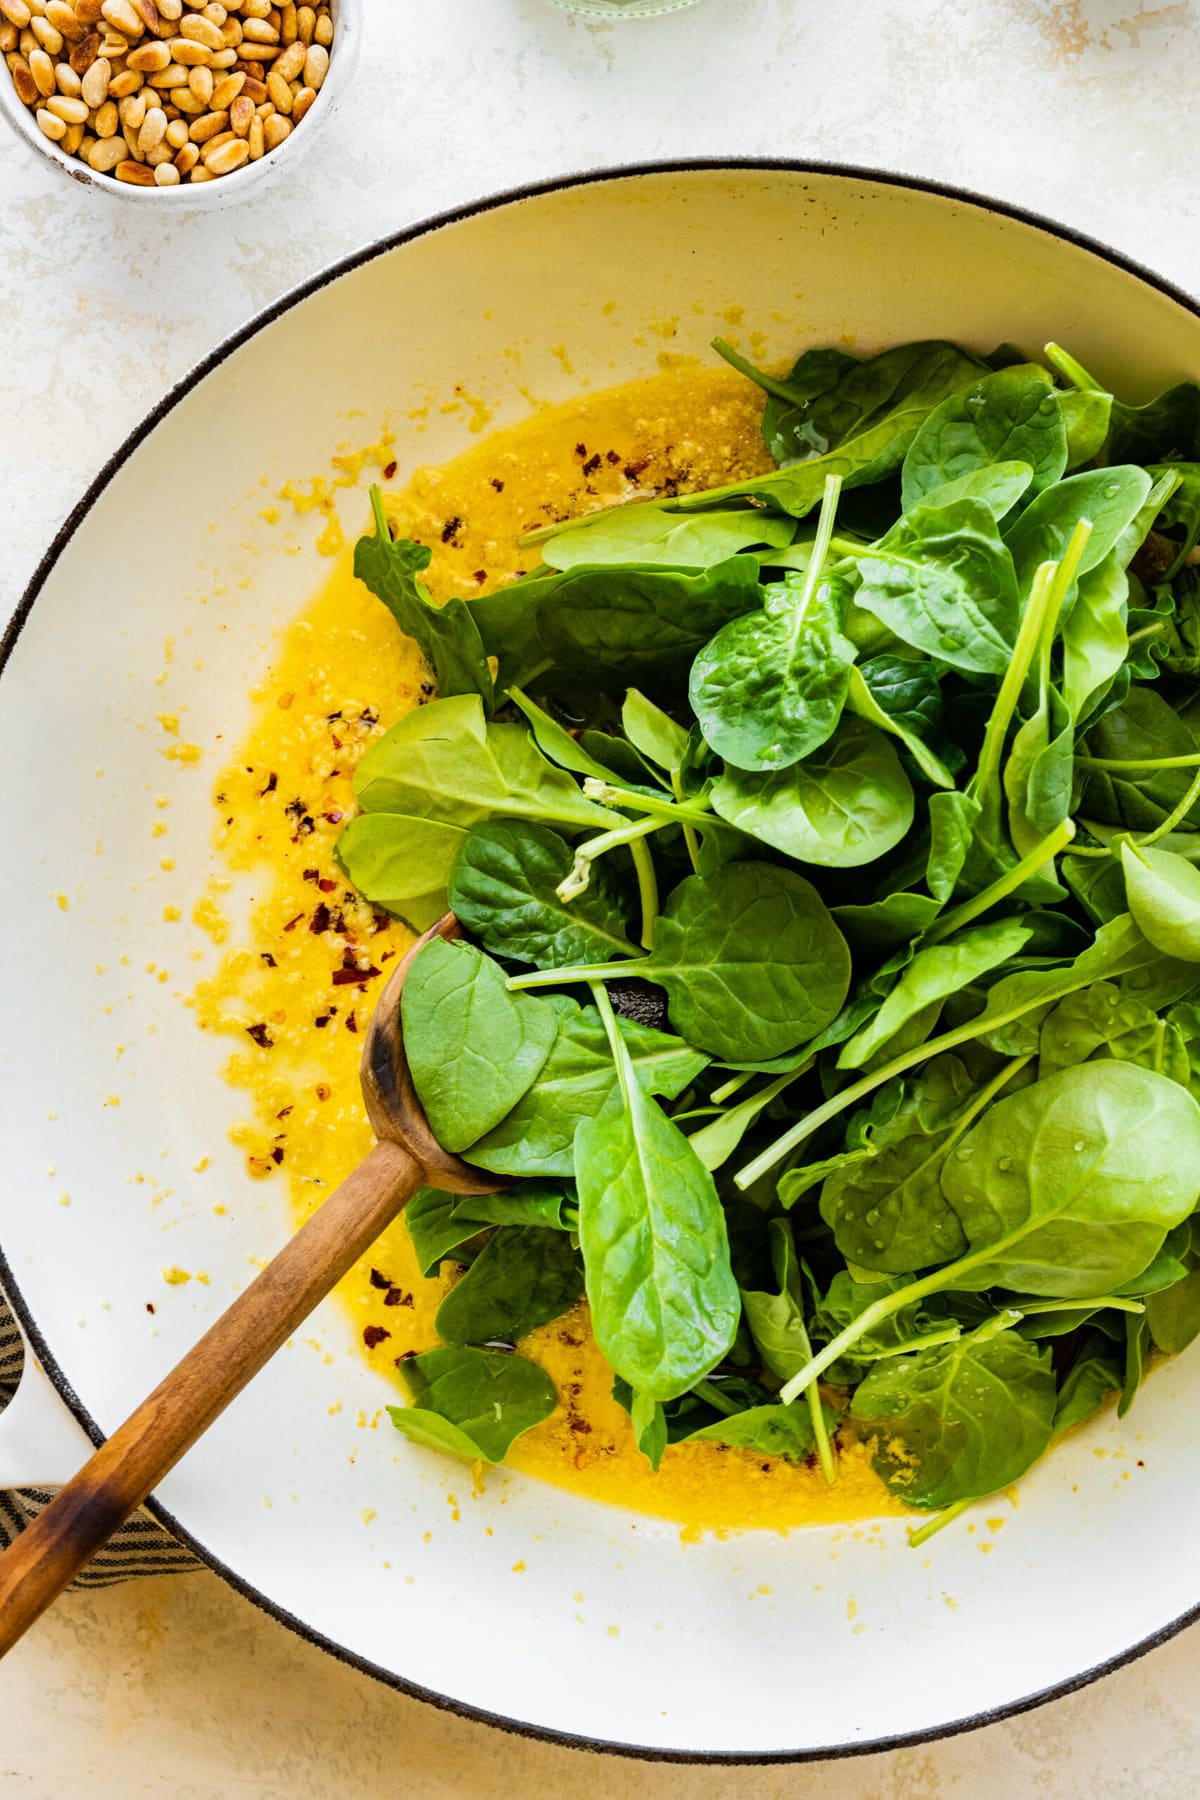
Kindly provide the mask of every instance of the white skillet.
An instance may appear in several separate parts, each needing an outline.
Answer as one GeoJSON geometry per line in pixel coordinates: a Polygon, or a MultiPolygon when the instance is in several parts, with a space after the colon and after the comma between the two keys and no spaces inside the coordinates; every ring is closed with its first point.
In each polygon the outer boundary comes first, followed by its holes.
{"type": "MultiPolygon", "coordinates": [[[[529,402],[655,372],[662,349],[701,354],[736,304],[780,360],[803,344],[845,340],[861,351],[926,335],[1036,349],[1051,335],[1133,398],[1200,369],[1200,317],[1193,302],[1098,246],[981,200],[851,170],[709,163],[572,178],[453,213],[367,250],[278,302],[171,391],[102,473],[47,553],[6,640],[0,695],[0,765],[6,773],[0,884],[1,1274],[48,1381],[31,1378],[0,1424],[0,1483],[61,1479],[78,1463],[83,1429],[95,1440],[130,1410],[289,1230],[283,1188],[250,1182],[225,1132],[242,1105],[218,1073],[228,1046],[201,1036],[178,996],[195,982],[197,933],[162,909],[191,903],[212,870],[210,783],[249,722],[248,686],[326,568],[310,545],[293,557],[258,512],[286,478],[326,473],[338,447],[366,444],[391,415],[400,474],[471,443],[471,406],[438,410],[458,390],[505,422],[526,416],[529,402]],[[197,766],[163,759],[162,711],[205,753],[197,766]],[[248,396],[273,395],[270,437],[238,430],[248,396]],[[164,815],[176,869],[160,872],[152,822],[164,815]],[[211,1284],[164,1285],[164,1266],[207,1272],[211,1284]],[[79,997],[69,1033],[51,989],[79,997]],[[408,416],[431,401],[423,430],[408,416]]],[[[968,1728],[1066,1691],[1180,1629],[1200,1603],[1200,1541],[1191,1524],[1200,1478],[1200,1356],[1188,1355],[1155,1376],[1126,1422],[1107,1416],[1052,1455],[1007,1503],[911,1552],[902,1524],[681,1543],[678,1529],[501,1473],[474,1497],[468,1472],[367,1423],[393,1393],[357,1352],[351,1319],[329,1301],[161,1486],[158,1513],[235,1586],[315,1642],[387,1681],[470,1714],[591,1745],[673,1758],[792,1759],[864,1750],[968,1728]]],[[[339,504],[348,535],[362,526],[364,496],[345,490],[339,504]]]]}

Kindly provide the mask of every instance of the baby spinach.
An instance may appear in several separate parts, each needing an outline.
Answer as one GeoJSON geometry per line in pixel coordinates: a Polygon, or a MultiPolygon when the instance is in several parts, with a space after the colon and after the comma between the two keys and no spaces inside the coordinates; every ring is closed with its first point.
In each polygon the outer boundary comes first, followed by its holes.
{"type": "Polygon", "coordinates": [[[1109,1395],[1121,1389],[1124,1376],[1123,1363],[1116,1356],[1111,1342],[1100,1332],[1089,1331],[1059,1387],[1054,1416],[1054,1435],[1068,1431],[1089,1419],[1102,1407],[1109,1395]]]}
{"type": "Polygon", "coordinates": [[[856,1389],[850,1409],[858,1431],[871,1442],[873,1467],[894,1491],[911,1506],[937,1509],[990,1494],[1019,1479],[1046,1450],[1054,1433],[1056,1394],[1049,1353],[1009,1331],[978,1340],[970,1337],[875,1363],[856,1389]]]}
{"type": "Polygon", "coordinates": [[[712,787],[712,806],[723,820],[800,862],[831,868],[853,868],[878,859],[902,841],[913,822],[914,802],[911,785],[887,739],[870,724],[852,716],[843,718],[830,742],[804,760],[774,774],[750,774],[728,765],[712,787]]]}
{"type": "MultiPolygon", "coordinates": [[[[1105,714],[1087,735],[1087,778],[1082,809],[1090,818],[1139,831],[1151,830],[1161,824],[1186,795],[1200,758],[1200,743],[1167,700],[1152,687],[1134,685],[1122,705],[1105,714]],[[1155,763],[1186,758],[1198,759],[1193,767],[1154,767],[1155,763]]],[[[1200,826],[1200,807],[1197,803],[1180,823],[1192,828],[1200,826]]]]}
{"type": "Polygon", "coordinates": [[[1135,462],[1148,465],[1169,460],[1191,461],[1200,456],[1200,389],[1194,382],[1183,382],[1175,385],[1147,403],[1135,407],[1115,399],[1111,411],[1111,428],[1105,450],[1109,462],[1135,462]]]}
{"type": "Polygon", "coordinates": [[[1152,486],[1151,479],[1144,469],[1132,467],[1111,467],[1074,474],[1044,491],[1022,511],[1005,536],[1021,591],[1027,594],[1040,564],[1061,560],[1079,520],[1088,520],[1092,528],[1079,567],[1079,574],[1086,574],[1108,556],[1139,512],[1152,486]]]}
{"type": "Polygon", "coordinates": [[[538,1364],[516,1356],[473,1348],[446,1346],[402,1361],[398,1369],[412,1397],[411,1406],[387,1408],[394,1426],[414,1442],[472,1461],[501,1462],[516,1437],[549,1417],[558,1401],[552,1380],[538,1364]]]}
{"type": "Polygon", "coordinates": [[[1035,494],[1061,480],[1067,464],[1067,434],[1052,384],[1040,368],[1024,364],[987,375],[943,400],[922,424],[906,454],[902,471],[903,502],[906,512],[945,483],[996,464],[1022,463],[1028,466],[1035,494]]]}
{"type": "Polygon", "coordinates": [[[666,772],[681,770],[689,758],[689,732],[638,690],[631,687],[626,694],[621,713],[622,727],[629,742],[644,759],[666,772]]]}
{"type": "Polygon", "coordinates": [[[979,500],[963,499],[947,505],[916,503],[879,542],[858,556],[857,566],[861,581],[855,603],[875,615],[902,641],[967,673],[1003,675],[1012,659],[1018,622],[1018,587],[1010,550],[1000,538],[991,510],[979,500]]]}
{"type": "Polygon", "coordinates": [[[573,1228],[577,1210],[562,1185],[518,1184],[498,1194],[466,1197],[430,1188],[419,1189],[404,1209],[403,1218],[413,1244],[420,1272],[426,1276],[436,1273],[441,1262],[494,1225],[533,1225],[566,1233],[573,1228]]]}
{"type": "Polygon", "coordinates": [[[1191,962],[1200,962],[1200,873],[1191,862],[1173,852],[1147,846],[1139,847],[1126,837],[1121,844],[1121,859],[1130,914],[1149,942],[1169,956],[1191,962]]]}
{"type": "Polygon", "coordinates": [[[448,911],[447,890],[452,864],[467,835],[462,827],[430,819],[392,812],[364,813],[352,818],[339,835],[335,859],[353,886],[372,903],[405,921],[414,931],[423,932],[448,911]]]}
{"type": "Polygon", "coordinates": [[[575,1133],[574,1159],[580,1206],[579,1227],[593,1331],[611,1366],[638,1394],[657,1401],[672,1400],[709,1372],[731,1347],[741,1307],[731,1269],[724,1217],[713,1181],[678,1128],[642,1089],[602,989],[595,993],[608,1033],[620,1091],[599,1116],[582,1120],[575,1133]]]}
{"type": "Polygon", "coordinates": [[[493,955],[549,967],[631,954],[626,896],[606,862],[597,863],[585,892],[568,905],[559,898],[557,890],[571,871],[575,857],[564,838],[545,827],[511,820],[473,825],[458,849],[448,882],[450,906],[465,929],[493,955]]]}
{"type": "Polygon", "coordinates": [[[412,1077],[430,1125],[444,1149],[463,1151],[506,1116],[539,1076],[559,1032],[555,1008],[531,996],[509,993],[500,967],[472,945],[434,938],[421,949],[408,968],[401,999],[405,1049],[412,1077]]]}
{"type": "Polygon", "coordinates": [[[637,503],[609,508],[582,520],[573,520],[532,535],[532,541],[541,542],[544,563],[560,572],[580,566],[659,564],[675,569],[708,567],[749,550],[782,548],[790,543],[796,527],[786,518],[740,509],[696,515],[681,514],[670,501],[637,503]]]}
{"type": "Polygon", "coordinates": [[[941,788],[954,789],[954,775],[915,727],[927,724],[927,712],[933,710],[940,724],[940,692],[935,675],[928,664],[909,663],[897,657],[877,656],[865,664],[850,668],[846,706],[870,724],[896,736],[928,781],[941,788]],[[920,702],[928,697],[930,684],[937,701],[922,709],[920,702]],[[907,675],[903,672],[930,670],[929,685],[918,675],[907,675]]]}
{"type": "Polygon", "coordinates": [[[378,486],[369,491],[376,533],[361,538],[355,547],[354,574],[391,612],[402,632],[416,641],[434,675],[441,695],[477,694],[490,712],[493,702],[493,681],[478,626],[470,608],[462,599],[450,598],[439,607],[417,576],[428,567],[432,554],[428,547],[404,539],[393,541],[378,486]]]}
{"type": "Polygon", "coordinates": [[[366,752],[355,771],[355,796],[364,813],[396,813],[432,819],[461,828],[500,817],[521,818],[574,830],[599,829],[621,822],[618,816],[584,797],[576,783],[543,756],[523,726],[486,722],[480,697],[474,694],[435,701],[406,715],[366,752]]]}
{"type": "Polygon", "coordinates": [[[533,1330],[560,1317],[581,1297],[584,1287],[582,1263],[567,1234],[530,1225],[501,1226],[439,1306],[435,1320],[436,1333],[447,1343],[484,1345],[501,1341],[513,1344],[533,1330]]]}
{"type": "MultiPolygon", "coordinates": [[[[603,1023],[596,1007],[584,1007],[564,996],[553,996],[559,1019],[558,1036],[536,1083],[494,1129],[471,1145],[470,1160],[480,1167],[511,1176],[567,1176],[572,1173],[574,1136],[579,1123],[602,1112],[617,1090],[617,1076],[603,1023]]],[[[630,1018],[621,1018],[618,1024],[636,1080],[646,1093],[673,1099],[690,1085],[708,1063],[706,1056],[681,1040],[630,1018]]]]}

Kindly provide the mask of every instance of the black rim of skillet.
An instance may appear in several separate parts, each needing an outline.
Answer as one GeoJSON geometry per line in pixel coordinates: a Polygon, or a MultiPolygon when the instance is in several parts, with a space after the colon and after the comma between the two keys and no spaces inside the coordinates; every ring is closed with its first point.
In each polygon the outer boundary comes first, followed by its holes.
{"type": "MultiPolygon", "coordinates": [[[[59,529],[37,568],[0,642],[1,675],[23,626],[60,556],[120,467],[171,411],[233,353],[290,310],[333,282],[395,249],[448,226],[514,203],[589,185],[648,176],[714,172],[777,173],[831,177],[936,196],[1030,226],[1110,263],[1200,318],[1200,304],[1194,296],[1103,243],[1030,210],[948,184],[849,164],[750,157],[653,161],[577,172],[522,185],[448,210],[390,234],[346,256],[280,296],[201,360],[152,408],[107,461],[59,529]]],[[[523,1722],[441,1694],[383,1667],[329,1639],[263,1593],[211,1553],[159,1500],[147,1501],[150,1512],[202,1562],[241,1595],[295,1633],[355,1669],[432,1706],[514,1734],[570,1748],[660,1763],[739,1765],[820,1762],[922,1745],[1001,1722],[1077,1691],[1164,1644],[1200,1618],[1200,1603],[1122,1652],[1078,1674],[992,1709],[909,1733],[794,1750],[766,1751],[689,1751],[609,1741],[523,1722]]],[[[0,1280],[28,1339],[61,1398],[97,1447],[106,1437],[71,1386],[33,1318],[0,1245],[0,1280]]]]}

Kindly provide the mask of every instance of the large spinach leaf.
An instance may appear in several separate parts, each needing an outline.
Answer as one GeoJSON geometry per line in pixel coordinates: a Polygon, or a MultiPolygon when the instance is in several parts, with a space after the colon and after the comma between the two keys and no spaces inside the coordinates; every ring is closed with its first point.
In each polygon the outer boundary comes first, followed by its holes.
{"type": "Polygon", "coordinates": [[[1035,366],[1020,365],[985,376],[941,402],[918,431],[906,455],[902,471],[903,501],[906,511],[947,482],[992,465],[1016,462],[1028,465],[1035,494],[1059,481],[1065,471],[1068,451],[1066,430],[1053,388],[1043,371],[1035,366]]]}
{"type": "Polygon", "coordinates": [[[632,953],[627,931],[628,900],[606,861],[597,863],[585,892],[568,904],[559,898],[557,890],[571,871],[574,859],[570,846],[558,833],[529,823],[498,821],[473,826],[460,846],[449,876],[449,904],[465,929],[493,955],[551,968],[632,953]]]}
{"type": "Polygon", "coordinates": [[[906,643],[967,673],[1003,675],[1012,659],[1018,623],[1018,592],[1012,557],[998,533],[992,511],[980,501],[966,499],[946,505],[916,504],[878,543],[859,555],[857,565],[861,581],[855,602],[879,618],[887,628],[906,643]]]}
{"type": "Polygon", "coordinates": [[[567,1234],[533,1225],[512,1225],[499,1228],[469,1268],[441,1302],[434,1322],[437,1333],[447,1343],[483,1345],[500,1342],[515,1343],[530,1332],[562,1316],[581,1296],[585,1288],[581,1261],[567,1234]]]}

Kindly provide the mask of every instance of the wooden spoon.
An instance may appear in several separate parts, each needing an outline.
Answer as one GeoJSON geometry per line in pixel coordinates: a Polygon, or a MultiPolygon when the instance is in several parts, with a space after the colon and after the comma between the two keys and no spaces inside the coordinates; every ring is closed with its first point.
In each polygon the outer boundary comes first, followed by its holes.
{"type": "Polygon", "coordinates": [[[340,1185],[189,1352],[0,1557],[0,1656],[4,1655],[165,1476],[424,1184],[464,1195],[494,1192],[507,1184],[445,1152],[433,1137],[413,1086],[403,1046],[400,1001],[405,976],[417,951],[434,936],[453,940],[463,933],[449,913],[423,935],[400,962],[381,994],[365,1038],[360,1077],[367,1111],[378,1141],[361,1165],[340,1185]]]}

